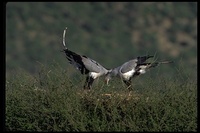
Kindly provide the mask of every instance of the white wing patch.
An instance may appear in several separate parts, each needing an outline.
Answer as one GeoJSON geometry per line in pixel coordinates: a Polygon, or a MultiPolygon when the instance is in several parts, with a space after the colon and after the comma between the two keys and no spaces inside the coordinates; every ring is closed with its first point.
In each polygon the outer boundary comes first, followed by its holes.
{"type": "Polygon", "coordinates": [[[138,67],[142,69],[139,70],[140,74],[142,74],[146,73],[146,70],[147,66],[142,66],[138,67]]]}
{"type": "Polygon", "coordinates": [[[89,75],[91,77],[94,79],[95,79],[100,76],[102,75],[99,73],[94,72],[90,72],[89,75]]]}
{"type": "Polygon", "coordinates": [[[132,77],[135,72],[135,69],[133,69],[130,71],[122,74],[122,77],[127,80],[131,79],[129,78],[132,77]]]}
{"type": "Polygon", "coordinates": [[[146,73],[145,69],[141,69],[138,71],[142,74],[146,73]]]}

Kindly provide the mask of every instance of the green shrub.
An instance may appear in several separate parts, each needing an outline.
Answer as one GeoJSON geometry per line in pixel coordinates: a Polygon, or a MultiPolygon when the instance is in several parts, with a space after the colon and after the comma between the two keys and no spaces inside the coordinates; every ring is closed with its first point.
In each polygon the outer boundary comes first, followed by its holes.
{"type": "MultiPolygon", "coordinates": [[[[177,79],[175,81],[162,77],[157,77],[157,79],[147,79],[147,82],[140,84],[134,83],[134,91],[127,91],[125,87],[119,80],[113,80],[110,86],[103,85],[102,79],[96,80],[91,91],[83,91],[82,86],[85,79],[75,79],[67,75],[68,72],[60,68],[56,68],[55,66],[47,67],[43,66],[38,73],[38,75],[31,75],[21,71],[12,76],[14,77],[6,80],[6,121],[5,125],[6,131],[197,131],[197,86],[196,82],[189,81],[181,82],[177,79]]],[[[136,81],[143,77],[139,77],[136,81]]]]}

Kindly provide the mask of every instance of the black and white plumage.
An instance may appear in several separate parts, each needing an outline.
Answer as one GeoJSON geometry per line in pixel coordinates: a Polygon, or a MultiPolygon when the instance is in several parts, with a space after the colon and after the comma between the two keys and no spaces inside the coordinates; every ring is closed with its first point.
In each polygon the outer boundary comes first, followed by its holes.
{"type": "Polygon", "coordinates": [[[93,60],[86,56],[82,55],[80,55],[68,49],[65,44],[65,36],[67,27],[64,31],[63,35],[63,39],[64,51],[69,62],[71,64],[77,69],[82,73],[80,74],[85,74],[87,75],[84,87],[84,89],[91,89],[93,82],[95,79],[103,75],[107,74],[108,70],[105,68],[100,64],[94,60],[93,60]]]}
{"type": "Polygon", "coordinates": [[[171,61],[156,62],[150,63],[144,62],[148,59],[154,57],[152,56],[149,55],[145,56],[140,56],[135,59],[130,60],[127,62],[126,62],[120,66],[110,70],[109,71],[106,75],[105,79],[108,85],[109,80],[113,77],[117,76],[121,77],[123,81],[128,87],[129,88],[131,88],[131,79],[136,76],[146,73],[146,71],[150,68],[158,66],[160,64],[164,64],[173,62],[171,61]]]}

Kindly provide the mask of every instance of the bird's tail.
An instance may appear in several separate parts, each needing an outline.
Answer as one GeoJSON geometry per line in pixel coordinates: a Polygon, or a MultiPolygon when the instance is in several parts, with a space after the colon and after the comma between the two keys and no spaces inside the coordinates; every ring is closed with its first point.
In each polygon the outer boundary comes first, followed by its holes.
{"type": "Polygon", "coordinates": [[[63,45],[65,49],[69,49],[66,47],[65,40],[65,36],[67,28],[67,26],[64,30],[63,35],[63,45]]]}
{"type": "Polygon", "coordinates": [[[143,63],[144,62],[148,59],[153,57],[155,56],[148,55],[146,56],[141,56],[137,57],[138,63],[139,64],[143,63]]]}
{"type": "Polygon", "coordinates": [[[149,67],[150,68],[155,67],[161,64],[166,64],[173,63],[173,61],[159,61],[161,62],[148,63],[149,67]]]}
{"type": "Polygon", "coordinates": [[[66,47],[65,40],[65,36],[67,28],[67,26],[64,30],[63,35],[63,43],[64,49],[60,52],[64,52],[66,54],[66,58],[71,62],[73,59],[73,58],[77,56],[77,54],[71,51],[66,47]]]}

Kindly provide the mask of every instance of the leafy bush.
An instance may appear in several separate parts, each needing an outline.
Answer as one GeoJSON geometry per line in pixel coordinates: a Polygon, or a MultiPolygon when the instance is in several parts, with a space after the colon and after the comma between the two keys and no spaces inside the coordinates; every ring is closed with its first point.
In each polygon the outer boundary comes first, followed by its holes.
{"type": "Polygon", "coordinates": [[[6,80],[6,120],[5,127],[7,131],[197,131],[197,83],[188,80],[183,83],[178,80],[178,78],[175,80],[165,78],[160,76],[155,79],[147,79],[147,83],[139,84],[135,82],[133,91],[126,90],[125,86],[118,80],[113,80],[110,86],[105,86],[100,79],[95,81],[92,91],[86,91],[81,88],[85,79],[76,79],[68,76],[68,72],[54,65],[50,66],[51,67],[42,66],[37,75],[31,75],[20,70],[13,77],[6,80]]]}

